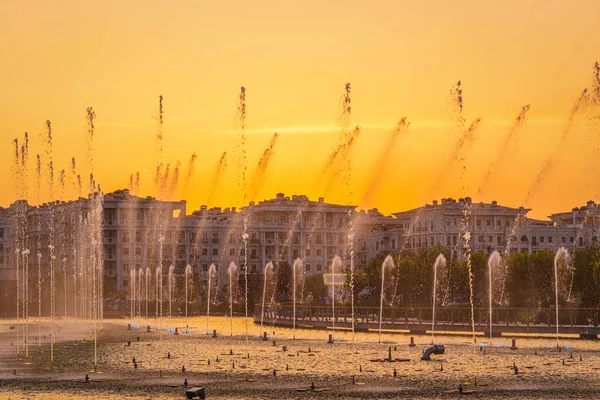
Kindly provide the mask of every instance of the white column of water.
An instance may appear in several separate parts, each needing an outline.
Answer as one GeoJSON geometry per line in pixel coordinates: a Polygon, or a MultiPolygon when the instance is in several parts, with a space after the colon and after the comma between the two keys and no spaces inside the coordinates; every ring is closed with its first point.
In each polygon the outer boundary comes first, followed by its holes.
{"type": "Polygon", "coordinates": [[[268,277],[268,272],[273,270],[273,264],[270,260],[265,266],[264,270],[263,279],[263,292],[261,310],[261,321],[259,338],[263,336],[263,329],[264,309],[266,297],[266,293],[268,277]]]}
{"type": "Polygon", "coordinates": [[[230,262],[229,266],[227,271],[229,280],[229,298],[230,320],[230,336],[233,336],[233,319],[232,314],[233,300],[233,276],[235,275],[237,279],[237,266],[234,262],[230,262]]]}
{"type": "Polygon", "coordinates": [[[212,278],[216,271],[216,267],[215,264],[211,264],[208,271],[208,277],[207,284],[208,282],[207,295],[207,308],[206,329],[206,335],[210,334],[209,333],[209,326],[210,306],[211,300],[212,278]]]}
{"type": "Polygon", "coordinates": [[[25,249],[23,252],[23,261],[25,269],[24,276],[24,301],[25,309],[24,307],[25,329],[25,339],[24,343],[25,349],[25,357],[27,364],[29,361],[29,257],[30,251],[27,247],[26,236],[25,238],[25,249]]]}
{"type": "Polygon", "coordinates": [[[17,288],[16,305],[16,324],[17,342],[16,351],[17,349],[16,359],[20,361],[20,345],[21,341],[20,334],[20,283],[19,264],[20,252],[18,235],[19,237],[19,229],[17,226],[16,231],[16,239],[15,246],[16,244],[15,253],[16,279],[17,288]]]}
{"type": "Polygon", "coordinates": [[[437,294],[438,278],[437,280],[438,274],[438,268],[442,267],[442,268],[446,266],[446,259],[443,254],[439,254],[434,264],[434,275],[433,288],[432,311],[432,346],[434,343],[435,322],[436,312],[437,294]]]}
{"type": "Polygon", "coordinates": [[[385,272],[386,269],[390,269],[390,270],[394,268],[394,262],[390,254],[384,260],[382,264],[381,277],[381,287],[380,302],[379,325],[378,342],[381,343],[382,322],[383,316],[383,308],[384,294],[385,272]]]}
{"type": "Polygon", "coordinates": [[[335,297],[336,275],[336,270],[340,269],[342,265],[341,257],[335,256],[332,261],[331,266],[331,274],[332,280],[331,284],[332,292],[331,296],[332,306],[332,339],[335,339],[335,297]]]}
{"type": "Polygon", "coordinates": [[[151,271],[149,267],[146,267],[145,276],[145,301],[146,305],[145,309],[146,317],[146,326],[148,326],[148,315],[149,295],[149,283],[151,271]]]}
{"type": "Polygon", "coordinates": [[[502,265],[502,260],[499,251],[493,251],[488,260],[488,289],[489,311],[489,332],[490,346],[492,345],[493,329],[493,310],[494,288],[494,276],[498,273],[502,265]]]}
{"type": "Polygon", "coordinates": [[[191,276],[193,276],[192,270],[192,266],[188,264],[186,267],[185,272],[185,307],[186,323],[186,327],[185,332],[188,333],[189,326],[188,319],[188,303],[189,301],[188,286],[190,279],[191,276]]]}
{"type": "Polygon", "coordinates": [[[296,311],[297,295],[296,297],[297,283],[298,269],[303,270],[303,264],[302,259],[298,258],[292,263],[293,286],[293,339],[296,339],[296,311]]]}
{"type": "Polygon", "coordinates": [[[554,262],[554,272],[555,294],[555,315],[556,337],[556,342],[557,350],[559,347],[559,282],[558,278],[559,278],[558,270],[559,262],[562,261],[567,265],[569,255],[568,251],[564,246],[558,249],[555,255],[554,262]]]}
{"type": "Polygon", "coordinates": [[[137,325],[139,329],[141,326],[141,321],[142,317],[141,310],[142,298],[143,300],[142,291],[142,284],[144,280],[144,271],[143,267],[140,267],[138,274],[137,285],[138,283],[137,294],[137,318],[138,320],[137,325]]]}
{"type": "Polygon", "coordinates": [[[174,331],[174,329],[172,323],[172,293],[174,282],[174,265],[170,265],[169,267],[168,274],[168,283],[169,287],[168,291],[169,295],[169,324],[170,328],[169,329],[170,331],[174,331]]]}

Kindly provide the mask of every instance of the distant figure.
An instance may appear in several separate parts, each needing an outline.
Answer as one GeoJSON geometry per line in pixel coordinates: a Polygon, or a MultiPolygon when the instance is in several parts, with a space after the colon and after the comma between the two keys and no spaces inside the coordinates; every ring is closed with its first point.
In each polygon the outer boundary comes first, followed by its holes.
{"type": "Polygon", "coordinates": [[[85,381],[86,383],[89,382],[89,377],[87,373],[85,376],[85,381]]]}
{"type": "Polygon", "coordinates": [[[184,386],[187,387],[188,385],[188,383],[187,379],[184,379],[184,386]]]}
{"type": "Polygon", "coordinates": [[[463,384],[461,382],[458,387],[459,394],[460,393],[462,394],[464,390],[463,384]]]}
{"type": "Polygon", "coordinates": [[[169,353],[168,351],[167,358],[170,359],[171,359],[170,351],[169,353]]]}
{"type": "Polygon", "coordinates": [[[311,384],[311,390],[315,390],[315,386],[314,382],[312,383],[311,384]]]}

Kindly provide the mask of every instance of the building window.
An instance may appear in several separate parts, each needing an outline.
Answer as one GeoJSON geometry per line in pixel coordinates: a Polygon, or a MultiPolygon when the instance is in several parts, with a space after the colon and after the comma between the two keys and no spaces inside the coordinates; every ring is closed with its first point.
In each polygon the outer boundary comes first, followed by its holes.
{"type": "Polygon", "coordinates": [[[202,251],[202,255],[206,256],[207,254],[208,256],[208,250],[207,248],[203,248],[202,251]]]}
{"type": "Polygon", "coordinates": [[[316,266],[316,270],[320,272],[321,270],[322,272],[322,266],[321,264],[317,264],[316,266]]]}
{"type": "Polygon", "coordinates": [[[570,243],[574,243],[574,237],[570,237],[570,243]]]}
{"type": "Polygon", "coordinates": [[[499,247],[502,243],[502,236],[497,236],[497,244],[499,247]]]}
{"type": "Polygon", "coordinates": [[[317,234],[316,237],[316,244],[322,244],[322,236],[321,234],[317,234]]]}
{"type": "Polygon", "coordinates": [[[505,220],[505,226],[507,227],[511,226],[511,224],[510,220],[505,220]]]}
{"type": "Polygon", "coordinates": [[[306,272],[310,272],[311,271],[311,267],[310,264],[306,264],[305,266],[305,270],[306,272]]]}
{"type": "Polygon", "coordinates": [[[479,239],[479,243],[484,243],[484,236],[482,235],[480,235],[478,241],[479,239]]]}
{"type": "Polygon", "coordinates": [[[257,249],[253,248],[252,250],[251,248],[251,258],[257,258],[257,249]]]}
{"type": "Polygon", "coordinates": [[[305,252],[305,256],[308,257],[311,255],[311,251],[310,249],[306,249],[305,252]]]}
{"type": "Polygon", "coordinates": [[[553,242],[553,237],[548,237],[548,242],[551,243],[553,242]]]}
{"type": "Polygon", "coordinates": [[[141,256],[142,254],[142,249],[140,248],[136,248],[136,256],[141,256]]]}
{"type": "Polygon", "coordinates": [[[257,268],[256,264],[252,264],[251,267],[251,273],[256,273],[257,268]]]}
{"type": "Polygon", "coordinates": [[[562,242],[563,244],[566,243],[566,237],[562,237],[562,242]]]}
{"type": "Polygon", "coordinates": [[[123,286],[124,288],[128,287],[128,282],[127,280],[123,280],[123,286]]]}
{"type": "Polygon", "coordinates": [[[579,246],[583,246],[584,244],[583,237],[580,237],[579,240],[579,246]]]}
{"type": "Polygon", "coordinates": [[[501,221],[502,220],[498,219],[496,221],[496,226],[501,226],[501,221]]]}
{"type": "Polygon", "coordinates": [[[128,247],[124,247],[122,250],[122,254],[125,255],[129,255],[129,249],[128,247]]]}
{"type": "Polygon", "coordinates": [[[208,270],[208,264],[203,264],[202,266],[202,270],[205,272],[209,271],[208,270]]]}
{"type": "Polygon", "coordinates": [[[230,256],[235,256],[235,248],[230,248],[230,256]]]}
{"type": "Polygon", "coordinates": [[[322,254],[322,250],[321,249],[317,249],[316,253],[317,251],[317,256],[321,256],[322,254]]]}
{"type": "Polygon", "coordinates": [[[123,264],[123,271],[128,271],[129,269],[129,264],[123,264]]]}
{"type": "Polygon", "coordinates": [[[540,239],[540,243],[545,243],[545,237],[541,236],[540,239]]]}
{"type": "Polygon", "coordinates": [[[487,226],[491,226],[492,225],[492,221],[491,219],[487,219],[486,224],[487,226]]]}
{"type": "Polygon", "coordinates": [[[214,256],[218,256],[218,249],[216,248],[215,247],[212,251],[212,255],[214,256]]]}
{"type": "Polygon", "coordinates": [[[450,246],[451,246],[451,237],[449,236],[447,236],[447,244],[445,245],[450,246]]]}
{"type": "Polygon", "coordinates": [[[492,236],[488,236],[488,242],[491,243],[493,242],[493,237],[492,236]]]}
{"type": "Polygon", "coordinates": [[[476,224],[477,226],[481,226],[481,219],[477,218],[476,220],[476,224]]]}

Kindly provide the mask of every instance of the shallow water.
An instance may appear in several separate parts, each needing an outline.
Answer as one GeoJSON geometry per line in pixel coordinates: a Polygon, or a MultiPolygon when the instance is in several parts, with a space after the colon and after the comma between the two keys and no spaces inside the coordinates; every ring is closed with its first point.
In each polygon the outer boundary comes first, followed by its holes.
{"type": "MultiPolygon", "coordinates": [[[[102,399],[138,398],[183,398],[184,388],[169,385],[182,385],[185,378],[192,385],[204,385],[210,399],[271,398],[275,399],[316,397],[321,398],[381,398],[416,397],[433,398],[458,396],[447,391],[456,389],[459,383],[471,382],[465,388],[478,391],[472,397],[493,398],[568,398],[572,393],[578,397],[596,398],[600,395],[600,342],[575,339],[561,339],[562,352],[557,352],[555,339],[517,338],[517,350],[510,350],[511,338],[495,338],[491,346],[485,338],[478,338],[475,365],[471,338],[464,336],[436,336],[435,343],[445,345],[445,354],[432,356],[429,362],[420,360],[422,353],[431,344],[432,336],[415,336],[416,347],[409,347],[410,335],[383,333],[380,345],[377,333],[356,333],[354,343],[351,332],[335,331],[335,344],[327,344],[328,331],[298,329],[293,341],[291,329],[268,327],[269,341],[258,339],[260,327],[249,320],[250,336],[246,345],[244,317],[233,317],[233,336],[229,336],[230,322],[229,317],[210,317],[209,330],[217,329],[218,338],[205,335],[206,317],[194,317],[189,320],[191,334],[185,334],[185,318],[173,318],[173,327],[178,327],[179,335],[163,331],[162,339],[155,320],[148,321],[153,331],[148,333],[143,329],[127,329],[128,319],[104,321],[104,333],[98,336],[98,374],[92,373],[94,350],[90,335],[94,324],[59,322],[58,343],[55,347],[55,369],[50,368],[49,341],[44,339],[40,353],[37,346],[37,324],[30,325],[30,365],[16,359],[16,331],[9,329],[15,321],[2,320],[0,328],[0,398],[26,398],[49,393],[56,399],[73,399],[90,395],[102,399]],[[297,392],[298,388],[307,388],[314,382],[317,389],[326,388],[323,392],[297,392]],[[393,359],[409,360],[400,362],[380,361],[387,359],[390,346],[393,359]],[[90,375],[91,383],[82,382],[86,373],[90,375]],[[476,364],[478,386],[473,385],[476,364]],[[519,375],[514,374],[513,363],[519,368],[519,375]],[[133,368],[132,357],[137,361],[138,369],[133,368]],[[352,376],[358,384],[352,384],[352,376]]],[[[41,334],[49,334],[47,322],[41,334]]],[[[166,329],[170,322],[165,318],[162,325],[166,329]]]]}

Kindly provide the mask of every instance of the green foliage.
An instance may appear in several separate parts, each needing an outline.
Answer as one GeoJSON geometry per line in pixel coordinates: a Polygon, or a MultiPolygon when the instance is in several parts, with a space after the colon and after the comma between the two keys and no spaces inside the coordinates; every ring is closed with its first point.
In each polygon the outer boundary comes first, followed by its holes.
{"type": "Polygon", "coordinates": [[[314,301],[320,301],[324,299],[327,293],[327,289],[324,282],[324,278],[323,274],[316,274],[306,278],[304,287],[305,291],[305,298],[310,294],[314,301]]]}

